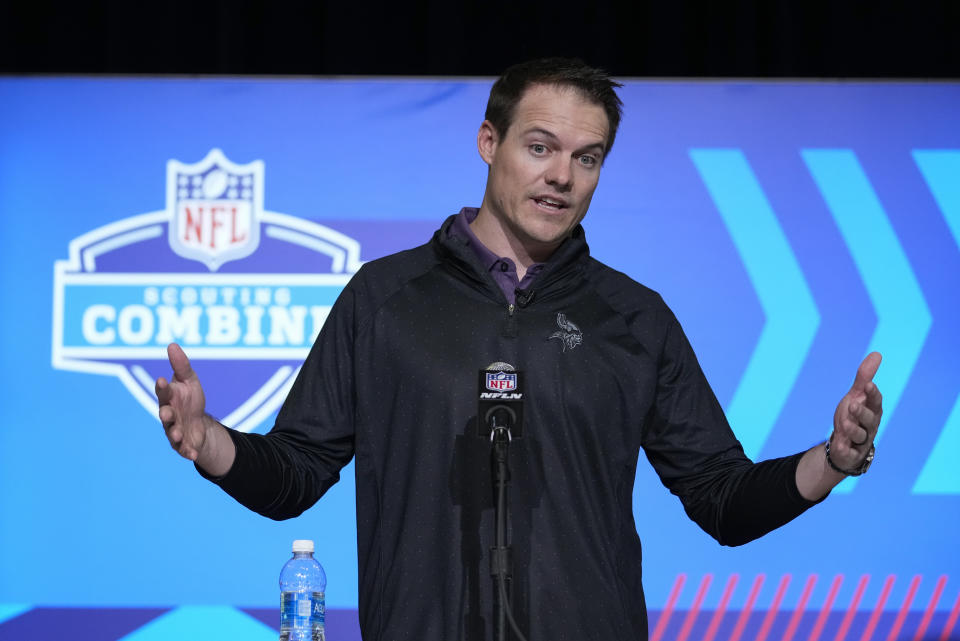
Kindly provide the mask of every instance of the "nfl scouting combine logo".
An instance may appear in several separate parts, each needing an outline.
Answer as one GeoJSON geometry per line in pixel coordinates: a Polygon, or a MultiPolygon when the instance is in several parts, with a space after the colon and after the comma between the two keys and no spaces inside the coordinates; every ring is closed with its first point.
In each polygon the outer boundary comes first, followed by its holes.
{"type": "Polygon", "coordinates": [[[197,164],[185,164],[172,159],[167,163],[166,210],[128,217],[88,232],[70,242],[69,258],[55,263],[52,361],[54,368],[116,376],[150,414],[156,416],[155,377],[170,375],[165,346],[171,342],[181,343],[208,390],[209,411],[229,425],[248,432],[279,408],[340,291],[361,264],[358,242],[327,227],[289,215],[264,210],[264,165],[261,160],[238,166],[216,148],[197,164]]]}

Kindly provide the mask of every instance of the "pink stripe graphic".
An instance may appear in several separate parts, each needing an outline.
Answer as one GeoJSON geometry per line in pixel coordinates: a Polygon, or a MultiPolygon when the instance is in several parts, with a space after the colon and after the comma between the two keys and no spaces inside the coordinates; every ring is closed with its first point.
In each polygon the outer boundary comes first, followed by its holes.
{"type": "Polygon", "coordinates": [[[814,627],[807,641],[817,641],[823,629],[839,589],[844,577],[840,574],[835,576],[828,593],[827,597],[816,620],[814,627]]]}
{"type": "Polygon", "coordinates": [[[864,592],[869,581],[869,575],[863,575],[857,585],[854,595],[833,641],[843,641],[848,632],[858,608],[864,592]]]}
{"type": "Polygon", "coordinates": [[[701,606],[708,589],[712,581],[712,575],[708,574],[704,576],[697,593],[692,607],[685,618],[681,631],[676,641],[686,641],[697,617],[701,606]]]}
{"type": "Polygon", "coordinates": [[[713,641],[727,608],[728,604],[740,575],[734,574],[729,578],[717,610],[714,613],[706,633],[702,641],[713,641]]]}
{"type": "Polygon", "coordinates": [[[904,601],[887,638],[887,641],[895,641],[897,638],[903,625],[911,604],[921,580],[921,575],[915,575],[912,580],[908,589],[908,593],[904,601]]]}
{"type": "Polygon", "coordinates": [[[921,641],[928,627],[934,613],[935,609],[944,589],[947,579],[946,574],[939,577],[930,601],[927,607],[922,620],[913,638],[913,641],[921,641]]]}
{"type": "Polygon", "coordinates": [[[680,594],[686,579],[686,574],[679,574],[676,579],[670,594],[666,605],[658,620],[656,627],[650,641],[660,641],[680,594]]]}
{"type": "Polygon", "coordinates": [[[791,580],[791,574],[785,574],[782,578],[777,590],[771,607],[766,614],[757,637],[755,641],[765,641],[773,624],[783,598],[785,591],[791,580]]]}
{"type": "Polygon", "coordinates": [[[895,575],[889,575],[886,579],[880,595],[866,627],[859,641],[870,641],[876,628],[885,605],[895,581],[895,575]]]}
{"type": "Polygon", "coordinates": [[[960,614],[960,593],[955,602],[950,615],[945,625],[939,641],[949,641],[949,638],[960,614]]]}
{"type": "Polygon", "coordinates": [[[728,641],[738,641],[743,632],[757,596],[765,578],[765,574],[759,574],[755,579],[746,603],[738,618],[735,628],[728,641]]]}
{"type": "Polygon", "coordinates": [[[818,577],[814,574],[809,576],[800,599],[792,615],[785,632],[782,641],[791,641],[795,633],[804,612],[805,612],[808,601],[818,577]]]}

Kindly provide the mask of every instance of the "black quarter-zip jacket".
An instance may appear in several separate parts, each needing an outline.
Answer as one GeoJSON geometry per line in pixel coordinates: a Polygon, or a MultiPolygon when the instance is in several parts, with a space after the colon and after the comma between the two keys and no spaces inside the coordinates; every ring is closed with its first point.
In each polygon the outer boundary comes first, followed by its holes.
{"type": "Polygon", "coordinates": [[[513,550],[512,600],[514,616],[530,641],[646,640],[647,620],[641,578],[641,549],[631,504],[635,472],[641,448],[667,488],[680,498],[688,515],[722,544],[739,546],[787,522],[814,504],[800,496],[794,478],[800,454],[753,464],[742,452],[677,320],[658,294],[590,257],[582,228],[578,227],[512,307],[463,239],[448,236],[451,216],[428,244],[365,264],[342,292],[313,347],[269,435],[230,433],[238,452],[230,472],[214,481],[243,505],[275,520],[295,517],[314,504],[339,478],[339,470],[355,457],[361,631],[365,640],[490,641],[493,635],[489,550],[493,542],[493,495],[488,442],[477,435],[477,372],[492,362],[506,361],[525,373],[523,436],[511,445],[510,540],[513,550]]]}

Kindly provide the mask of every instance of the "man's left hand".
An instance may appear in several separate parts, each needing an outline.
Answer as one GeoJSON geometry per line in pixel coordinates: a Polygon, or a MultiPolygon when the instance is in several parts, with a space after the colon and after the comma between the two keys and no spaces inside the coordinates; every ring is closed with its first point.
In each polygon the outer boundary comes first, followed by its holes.
{"type": "Polygon", "coordinates": [[[877,352],[872,352],[860,364],[853,385],[837,406],[834,417],[834,428],[830,444],[830,458],[837,467],[847,470],[858,468],[869,452],[877,433],[882,413],[882,395],[873,380],[883,357],[877,352]]]}

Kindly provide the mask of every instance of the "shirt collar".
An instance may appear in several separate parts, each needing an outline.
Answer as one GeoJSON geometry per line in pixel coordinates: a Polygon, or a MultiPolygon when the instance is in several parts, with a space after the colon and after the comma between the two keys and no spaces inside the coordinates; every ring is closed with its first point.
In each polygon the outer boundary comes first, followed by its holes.
{"type": "MultiPolygon", "coordinates": [[[[469,225],[475,220],[479,212],[479,208],[469,207],[464,207],[455,218],[449,230],[449,235],[461,238],[474,251],[482,266],[488,271],[500,270],[499,264],[506,262],[515,272],[515,264],[511,259],[498,256],[484,245],[477,237],[469,225]]],[[[528,267],[526,275],[530,278],[525,277],[523,281],[527,282],[542,270],[546,263],[534,263],[528,267]]]]}

